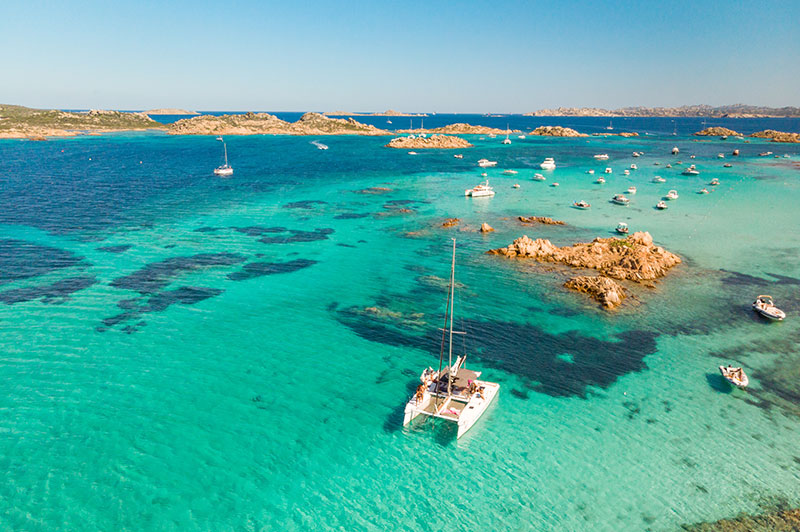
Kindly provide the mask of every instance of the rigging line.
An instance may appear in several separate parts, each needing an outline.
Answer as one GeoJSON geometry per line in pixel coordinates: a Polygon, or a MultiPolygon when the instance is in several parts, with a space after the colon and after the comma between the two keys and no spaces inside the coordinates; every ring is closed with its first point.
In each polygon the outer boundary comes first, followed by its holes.
{"type": "MultiPolygon", "coordinates": [[[[442,373],[442,369],[444,349],[447,332],[448,317],[450,313],[451,309],[451,300],[449,291],[448,289],[447,299],[446,310],[444,318],[444,322],[442,330],[442,338],[440,348],[440,359],[439,364],[438,375],[437,380],[441,378],[442,373]]],[[[434,404],[438,406],[438,396],[434,394],[434,404]]],[[[437,381],[434,391],[438,391],[438,383],[437,381]]],[[[449,380],[449,373],[448,378],[449,380]]],[[[452,277],[452,271],[451,274],[452,277]]]]}

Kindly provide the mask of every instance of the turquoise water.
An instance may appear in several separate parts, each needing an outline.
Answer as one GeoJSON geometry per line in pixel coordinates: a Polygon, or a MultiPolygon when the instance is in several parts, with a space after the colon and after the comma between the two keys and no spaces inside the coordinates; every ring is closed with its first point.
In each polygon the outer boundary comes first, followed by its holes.
{"type": "Polygon", "coordinates": [[[298,137],[229,137],[228,148],[235,174],[226,180],[210,173],[221,157],[214,139],[147,133],[33,142],[0,141],[0,345],[2,349],[0,413],[0,528],[24,530],[385,530],[531,530],[675,530],[679,525],[760,510],[777,499],[800,505],[800,325],[800,280],[798,216],[800,150],[794,145],[668,137],[548,139],[482,139],[458,161],[448,151],[409,154],[382,148],[385,138],[327,137],[324,152],[298,137]],[[609,235],[619,221],[652,233],[657,242],[685,258],[670,276],[610,313],[562,287],[567,271],[483,254],[524,234],[564,244],[609,235]],[[436,362],[452,236],[458,239],[456,308],[471,366],[502,385],[500,396],[470,432],[457,441],[451,427],[422,422],[402,429],[402,409],[421,369],[436,362]],[[482,180],[475,161],[483,156],[501,162],[487,173],[498,195],[487,199],[465,199],[462,191],[482,180]],[[784,323],[765,323],[748,308],[759,293],[770,293],[789,315],[784,323]],[[743,364],[751,379],[750,391],[730,390],[715,368],[724,363],[743,364]],[[516,215],[553,215],[569,225],[523,227],[516,215]],[[639,189],[628,208],[607,203],[633,183],[639,189]],[[652,208],[673,187],[681,194],[666,212],[652,208]],[[698,165],[700,177],[681,176],[677,160],[698,165]],[[534,168],[549,155],[559,164],[551,173],[534,168]],[[593,184],[606,165],[615,169],[605,185],[593,184]],[[458,228],[441,229],[445,216],[463,220],[458,228]],[[593,204],[587,212],[569,207],[578,198],[593,204]],[[486,236],[475,231],[483,221],[497,229],[486,236]],[[381,194],[361,193],[370,186],[391,188],[381,194]],[[791,158],[757,157],[767,149],[791,158]],[[610,161],[595,163],[594,153],[609,153],[610,161]],[[743,156],[716,159],[738,147],[743,156]],[[548,176],[544,184],[531,179],[536,171],[548,176]],[[621,175],[634,162],[640,169],[621,175]]]}

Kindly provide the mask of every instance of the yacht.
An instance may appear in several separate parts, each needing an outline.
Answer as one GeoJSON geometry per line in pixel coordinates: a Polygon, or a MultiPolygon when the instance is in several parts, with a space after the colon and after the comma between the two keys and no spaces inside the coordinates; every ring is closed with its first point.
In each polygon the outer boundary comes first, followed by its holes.
{"type": "Polygon", "coordinates": [[[604,184],[606,183],[606,179],[601,176],[596,180],[597,185],[598,184],[604,184]]]}
{"type": "Polygon", "coordinates": [[[726,168],[731,168],[732,166],[732,164],[730,163],[727,163],[723,164],[723,167],[726,168]]]}
{"type": "Polygon", "coordinates": [[[455,239],[453,239],[453,255],[445,318],[445,326],[443,330],[438,371],[430,367],[422,372],[419,384],[414,395],[410,398],[405,407],[403,425],[407,425],[420,415],[442,420],[457,425],[457,439],[466,433],[485,412],[499,391],[500,384],[481,380],[481,372],[473,371],[464,368],[466,355],[458,356],[453,363],[453,316],[455,277],[455,239]],[[443,368],[445,343],[449,352],[447,366],[443,368]]]}
{"type": "Polygon", "coordinates": [[[593,157],[597,160],[608,160],[609,158],[608,154],[597,154],[593,157]]]}
{"type": "Polygon", "coordinates": [[[510,130],[507,125],[507,132],[506,137],[502,142],[502,144],[508,145],[511,144],[511,141],[509,137],[510,131],[510,130]]]}
{"type": "Polygon", "coordinates": [[[606,174],[610,174],[612,173],[612,169],[610,167],[606,167],[608,168],[605,168],[604,173],[606,174]]]}
{"type": "Polygon", "coordinates": [[[665,183],[666,181],[666,179],[660,176],[655,176],[652,181],[652,182],[657,183],[665,183]]]}
{"type": "Polygon", "coordinates": [[[505,175],[514,175],[518,174],[518,171],[514,170],[507,169],[502,172],[505,175]]]}
{"type": "Polygon", "coordinates": [[[696,176],[699,175],[699,171],[693,165],[683,170],[682,175],[692,176],[696,176]]]}
{"type": "Polygon", "coordinates": [[[463,159],[463,154],[454,154],[454,158],[459,159],[463,159]]]}
{"type": "Polygon", "coordinates": [[[616,204],[623,205],[627,206],[630,202],[630,201],[627,197],[622,194],[615,194],[611,200],[611,202],[616,204]]]}
{"type": "Polygon", "coordinates": [[[668,200],[675,200],[679,198],[678,194],[676,190],[671,190],[666,194],[665,198],[668,200]]]}
{"type": "Polygon", "coordinates": [[[637,191],[637,189],[635,186],[631,186],[627,189],[627,193],[631,195],[635,195],[637,191]]]}
{"type": "Polygon", "coordinates": [[[578,200],[580,201],[573,202],[573,207],[584,210],[588,209],[592,206],[589,203],[583,200],[578,200]]]}
{"type": "Polygon", "coordinates": [[[775,306],[771,296],[767,295],[759,295],[752,306],[754,310],[766,318],[777,321],[782,321],[786,316],[785,312],[779,309],[775,306]]]}
{"type": "Polygon", "coordinates": [[[659,201],[656,205],[656,209],[660,210],[664,210],[668,208],[667,203],[663,201],[659,201]]]}
{"type": "Polygon", "coordinates": [[[615,230],[617,233],[622,234],[627,234],[629,231],[628,225],[624,222],[620,222],[617,226],[615,230]]]}
{"type": "Polygon", "coordinates": [[[595,170],[591,169],[586,172],[586,173],[592,175],[595,173],[595,170]]]}
{"type": "Polygon", "coordinates": [[[720,153],[716,156],[720,159],[726,158],[725,157],[724,153],[720,153]]]}
{"type": "Polygon", "coordinates": [[[709,192],[707,188],[704,188],[699,191],[698,190],[698,194],[709,194],[709,192]]]}
{"type": "Polygon", "coordinates": [[[492,161],[485,159],[480,159],[477,164],[481,167],[493,167],[497,165],[497,161],[492,161]]]}
{"type": "Polygon", "coordinates": [[[714,186],[716,186],[720,184],[720,182],[718,178],[713,178],[709,184],[709,185],[714,186]]]}
{"type": "Polygon", "coordinates": [[[626,168],[623,172],[623,175],[628,176],[630,175],[630,171],[627,169],[626,168]]]}
{"type": "Polygon", "coordinates": [[[486,197],[495,195],[493,188],[489,186],[489,182],[488,180],[470,189],[465,190],[465,196],[476,197],[486,197]]]}
{"type": "Polygon", "coordinates": [[[545,181],[546,179],[544,176],[538,173],[537,173],[533,176],[533,180],[541,181],[545,181]]]}
{"type": "Polygon", "coordinates": [[[671,152],[673,155],[677,155],[679,152],[679,148],[676,146],[672,148],[671,152]]]}
{"type": "Polygon", "coordinates": [[[631,164],[630,167],[631,170],[637,170],[638,168],[639,167],[635,164],[631,164]]]}
{"type": "Polygon", "coordinates": [[[214,174],[220,176],[229,176],[233,174],[233,168],[228,164],[227,149],[226,144],[221,136],[215,139],[223,143],[224,153],[224,165],[218,167],[214,169],[214,174]]]}
{"type": "Polygon", "coordinates": [[[723,377],[729,382],[735,386],[741,388],[747,387],[749,383],[749,379],[741,367],[734,367],[729,365],[727,366],[719,366],[719,369],[723,377]]]}
{"type": "Polygon", "coordinates": [[[553,170],[557,167],[553,158],[547,158],[540,164],[540,168],[544,170],[553,170]]]}

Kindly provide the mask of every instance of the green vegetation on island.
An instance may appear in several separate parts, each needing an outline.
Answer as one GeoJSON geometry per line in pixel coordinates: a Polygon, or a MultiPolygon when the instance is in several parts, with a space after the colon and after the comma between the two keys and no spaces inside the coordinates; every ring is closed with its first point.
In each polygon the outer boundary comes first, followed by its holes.
{"type": "Polygon", "coordinates": [[[95,110],[84,112],[70,112],[55,110],[47,110],[35,109],[14,105],[0,105],[0,138],[39,138],[51,136],[70,136],[88,132],[102,132],[128,130],[162,129],[166,127],[143,113],[136,113],[115,111],[95,110]]]}

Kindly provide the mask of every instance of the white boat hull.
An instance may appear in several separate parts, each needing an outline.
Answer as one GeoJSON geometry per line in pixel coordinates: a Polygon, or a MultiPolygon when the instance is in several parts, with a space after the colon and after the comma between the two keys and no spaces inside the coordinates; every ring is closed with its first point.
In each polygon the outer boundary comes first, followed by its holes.
{"type": "Polygon", "coordinates": [[[488,408],[498,393],[500,387],[499,383],[494,383],[478,380],[474,383],[483,389],[483,396],[477,393],[472,395],[467,401],[453,397],[448,397],[443,394],[438,395],[425,391],[421,400],[412,397],[407,404],[404,411],[404,419],[403,426],[407,425],[420,415],[441,419],[458,425],[457,438],[459,438],[471,428],[488,408]]]}
{"type": "Polygon", "coordinates": [[[214,174],[220,176],[228,176],[233,174],[233,168],[231,167],[219,167],[214,169],[214,174]]]}

